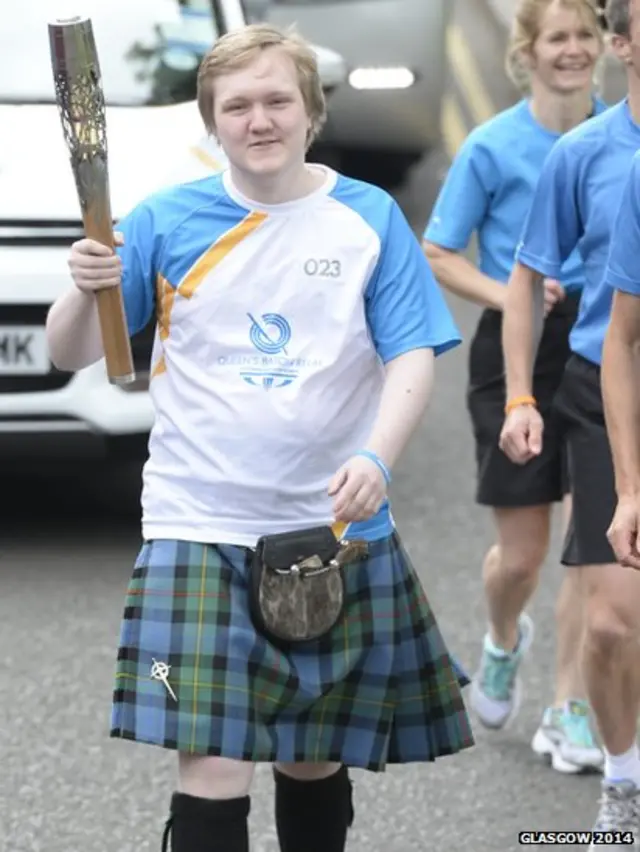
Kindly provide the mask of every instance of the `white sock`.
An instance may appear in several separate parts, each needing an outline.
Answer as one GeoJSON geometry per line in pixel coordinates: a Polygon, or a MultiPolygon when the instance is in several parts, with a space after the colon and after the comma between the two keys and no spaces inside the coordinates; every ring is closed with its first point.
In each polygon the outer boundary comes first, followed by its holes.
{"type": "Polygon", "coordinates": [[[606,780],[613,781],[630,780],[640,788],[640,756],[637,744],[635,744],[626,752],[619,755],[612,755],[605,749],[605,761],[604,776],[606,780]]]}
{"type": "Polygon", "coordinates": [[[485,648],[494,656],[500,658],[508,658],[514,656],[519,650],[522,639],[522,634],[519,629],[518,638],[515,647],[510,651],[506,650],[506,649],[495,644],[492,639],[489,632],[486,634],[485,641],[485,648]]]}

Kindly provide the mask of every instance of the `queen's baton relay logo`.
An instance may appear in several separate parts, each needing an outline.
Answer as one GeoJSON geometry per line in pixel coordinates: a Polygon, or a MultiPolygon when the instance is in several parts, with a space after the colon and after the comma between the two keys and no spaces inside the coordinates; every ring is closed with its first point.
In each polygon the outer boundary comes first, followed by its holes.
{"type": "Polygon", "coordinates": [[[249,339],[257,353],[244,355],[220,356],[219,364],[240,367],[240,375],[247,384],[267,390],[286,387],[294,382],[299,376],[302,370],[321,366],[321,359],[298,358],[292,356],[289,347],[292,337],[291,325],[282,315],[275,313],[267,313],[257,316],[249,312],[249,339]]]}
{"type": "Polygon", "coordinates": [[[280,314],[268,313],[263,314],[260,321],[250,314],[248,316],[251,322],[250,335],[251,342],[260,351],[266,354],[286,353],[286,347],[291,338],[291,326],[280,314]]]}

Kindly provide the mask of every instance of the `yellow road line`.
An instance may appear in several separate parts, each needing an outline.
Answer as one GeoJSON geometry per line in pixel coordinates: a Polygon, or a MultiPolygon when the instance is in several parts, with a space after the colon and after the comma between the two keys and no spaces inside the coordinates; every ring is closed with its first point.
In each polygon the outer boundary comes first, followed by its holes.
{"type": "Polygon", "coordinates": [[[465,37],[459,27],[455,25],[450,25],[447,34],[447,54],[451,68],[471,113],[475,124],[481,124],[495,115],[497,110],[483,82],[479,67],[465,37]]]}
{"type": "Polygon", "coordinates": [[[454,95],[447,93],[443,100],[442,119],[442,133],[445,150],[450,161],[454,158],[458,150],[464,141],[469,131],[462,112],[454,95]]]}

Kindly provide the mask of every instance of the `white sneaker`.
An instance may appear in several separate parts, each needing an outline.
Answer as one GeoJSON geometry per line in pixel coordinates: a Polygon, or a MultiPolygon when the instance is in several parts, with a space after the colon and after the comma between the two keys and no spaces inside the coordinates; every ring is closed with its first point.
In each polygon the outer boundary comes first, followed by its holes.
{"type": "Polygon", "coordinates": [[[532,749],[539,755],[549,759],[554,770],[566,774],[575,774],[602,770],[604,763],[604,755],[595,738],[591,724],[587,701],[572,700],[567,702],[563,708],[546,708],[542,721],[532,741],[532,749]]]}
{"type": "Polygon", "coordinates": [[[602,796],[600,800],[600,807],[594,830],[594,841],[589,848],[588,852],[601,852],[605,850],[612,852],[621,848],[640,849],[640,791],[632,781],[613,782],[604,780],[602,784],[602,796]],[[612,841],[607,845],[601,845],[600,840],[608,841],[610,836],[612,841]],[[633,836],[633,845],[626,845],[633,836]]]}
{"type": "Polygon", "coordinates": [[[527,614],[523,613],[519,620],[520,639],[516,648],[511,654],[494,648],[488,633],[485,637],[479,671],[472,679],[470,694],[470,704],[482,724],[489,729],[502,729],[514,720],[520,708],[523,695],[522,685],[518,673],[519,666],[532,644],[534,632],[533,622],[527,614]]]}

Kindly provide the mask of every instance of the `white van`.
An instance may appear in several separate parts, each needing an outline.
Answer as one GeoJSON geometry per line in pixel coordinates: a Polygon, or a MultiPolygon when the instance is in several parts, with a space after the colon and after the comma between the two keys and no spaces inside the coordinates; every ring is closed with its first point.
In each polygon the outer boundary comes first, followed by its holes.
{"type": "MultiPolygon", "coordinates": [[[[108,156],[113,217],[117,220],[151,192],[166,184],[197,178],[220,168],[222,157],[212,140],[205,138],[195,98],[197,65],[218,34],[245,22],[242,0],[74,0],[31,0],[13,4],[0,29],[0,452],[3,464],[26,457],[60,458],[83,455],[96,458],[144,457],[152,416],[147,380],[154,323],[131,341],[139,382],[124,389],[109,384],[103,361],[77,373],[60,372],[49,363],[44,324],[51,303],[71,284],[67,262],[70,243],[84,235],[75,185],[54,99],[47,22],[71,12],[91,15],[107,103],[108,156]]],[[[317,48],[324,85],[330,89],[345,78],[345,65],[336,53],[317,48]]]]}

